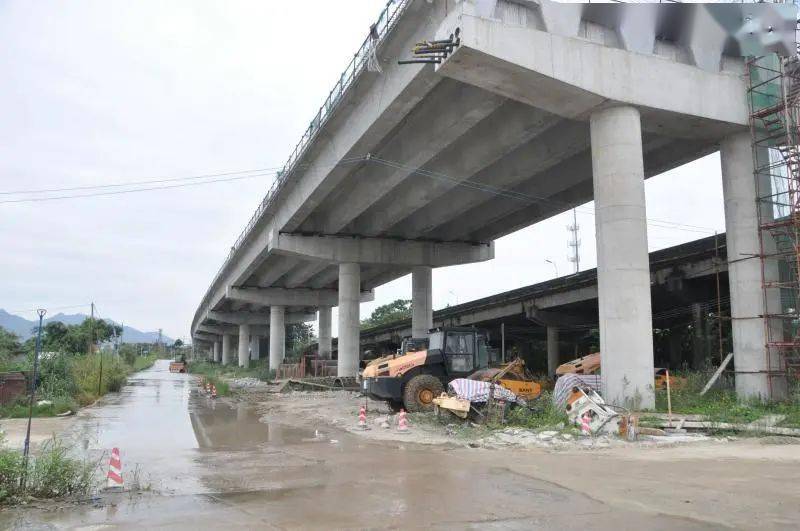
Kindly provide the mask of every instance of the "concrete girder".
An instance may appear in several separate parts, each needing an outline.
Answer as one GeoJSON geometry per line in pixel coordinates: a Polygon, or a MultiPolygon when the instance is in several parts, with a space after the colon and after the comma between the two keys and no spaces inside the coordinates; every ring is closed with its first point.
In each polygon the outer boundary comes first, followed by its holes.
{"type": "Polygon", "coordinates": [[[403,169],[374,162],[362,165],[337,191],[331,202],[334,208],[320,216],[314,216],[313,230],[328,234],[337,234],[353,220],[368,209],[411,175],[414,168],[424,166],[442,151],[480,123],[503,104],[505,98],[484,91],[476,87],[445,78],[435,90],[412,111],[393,134],[396,139],[402,136],[403,142],[389,142],[379,152],[379,157],[386,160],[403,161],[403,169]]]}
{"type": "Polygon", "coordinates": [[[238,328],[235,326],[226,324],[220,325],[214,324],[202,323],[197,325],[195,333],[205,333],[220,336],[227,334],[233,334],[237,332],[238,328]]]}
{"type": "MultiPolygon", "coordinates": [[[[449,170],[445,173],[457,180],[469,179],[469,182],[489,186],[489,190],[505,188],[515,185],[557,165],[588,149],[589,145],[589,129],[583,122],[565,121],[509,153],[504,157],[473,175],[458,174],[449,170]]],[[[473,208],[493,198],[490,191],[464,187],[459,187],[449,192],[445,209],[438,203],[429,204],[395,226],[390,232],[401,234],[435,234],[435,229],[448,222],[458,218],[473,208]]]]}
{"type": "MultiPolygon", "coordinates": [[[[483,202],[433,233],[438,237],[450,239],[463,239],[481,234],[505,235],[591,200],[592,196],[591,163],[591,153],[586,151],[557,166],[536,175],[513,189],[514,196],[505,196],[485,197],[483,202]]],[[[669,139],[649,137],[646,144],[649,149],[660,147],[669,144],[669,139]]]]}
{"type": "MultiPolygon", "coordinates": [[[[228,287],[226,294],[227,298],[262,306],[306,306],[310,307],[329,306],[336,306],[338,302],[338,291],[329,289],[279,288],[248,288],[228,287]]],[[[374,300],[374,291],[362,291],[361,296],[361,302],[369,302],[374,300]]]]}
{"type": "MultiPolygon", "coordinates": [[[[209,311],[206,318],[219,322],[238,325],[246,324],[253,325],[264,325],[269,322],[269,313],[263,312],[229,312],[209,311]]],[[[310,321],[315,319],[315,314],[303,312],[286,313],[285,322],[288,324],[305,322],[310,321]]]]}
{"type": "MultiPolygon", "coordinates": [[[[435,206],[437,210],[442,210],[443,204],[437,200],[468,179],[491,166],[500,159],[536,138],[563,119],[557,116],[514,101],[506,101],[498,110],[475,126],[466,134],[431,160],[423,169],[429,174],[415,173],[394,190],[386,195],[355,222],[346,232],[375,236],[382,234],[404,219],[416,220],[416,213],[428,205],[435,206]]],[[[565,140],[561,144],[570,144],[573,137],[566,132],[560,136],[565,140]]],[[[550,139],[537,142],[555,145],[550,139]]]]}
{"type": "Polygon", "coordinates": [[[283,283],[288,288],[294,288],[302,285],[314,276],[321,272],[329,264],[311,261],[313,262],[306,262],[289,273],[286,276],[283,283]]]}
{"type": "Polygon", "coordinates": [[[269,246],[276,253],[335,263],[382,264],[408,266],[423,265],[437,267],[491,260],[494,256],[494,243],[433,242],[429,241],[332,236],[307,236],[292,234],[273,233],[269,246]]]}
{"type": "Polygon", "coordinates": [[[250,284],[258,286],[271,286],[290,271],[298,266],[299,260],[283,258],[282,260],[269,260],[262,266],[263,270],[253,275],[250,284]]]}

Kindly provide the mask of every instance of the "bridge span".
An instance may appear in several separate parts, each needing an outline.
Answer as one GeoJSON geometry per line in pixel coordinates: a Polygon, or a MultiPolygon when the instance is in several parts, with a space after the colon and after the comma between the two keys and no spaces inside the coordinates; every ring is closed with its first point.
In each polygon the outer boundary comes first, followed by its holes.
{"type": "MultiPolygon", "coordinates": [[[[604,393],[611,402],[647,409],[654,406],[652,312],[643,180],[717,150],[721,151],[734,325],[733,335],[738,391],[744,396],[766,394],[770,368],[765,366],[760,262],[746,257],[758,252],[758,232],[744,60],[725,36],[695,30],[692,23],[664,29],[649,6],[575,6],[540,0],[465,0],[461,2],[395,0],[389,4],[321,108],[205,294],[192,320],[192,337],[212,343],[218,360],[233,361],[234,336],[239,335],[239,364],[248,364],[248,346],[268,333],[270,367],[277,367],[284,355],[283,336],[286,322],[309,320],[318,312],[321,354],[331,352],[331,307],[338,306],[338,374],[354,375],[358,367],[360,302],[372,298],[374,287],[412,273],[413,335],[424,335],[432,325],[431,269],[493,259],[495,239],[594,199],[598,256],[597,293],[604,393]],[[447,52],[427,62],[397,64],[410,58],[417,42],[448,41],[447,52]]],[[[704,8],[685,7],[685,21],[711,16],[704,8]]]]}

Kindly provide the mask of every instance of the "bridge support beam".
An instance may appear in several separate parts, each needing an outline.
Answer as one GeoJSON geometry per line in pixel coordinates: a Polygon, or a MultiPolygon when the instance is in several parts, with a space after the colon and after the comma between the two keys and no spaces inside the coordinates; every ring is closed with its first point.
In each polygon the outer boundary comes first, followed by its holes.
{"type": "Polygon", "coordinates": [[[553,378],[559,365],[559,329],[555,327],[549,326],[546,328],[547,342],[547,361],[548,375],[553,378]]]}
{"type": "Polygon", "coordinates": [[[222,355],[221,362],[223,365],[227,365],[231,363],[232,357],[233,339],[233,335],[229,333],[224,333],[222,339],[222,355]]]}
{"type": "Polygon", "coordinates": [[[636,410],[655,408],[652,318],[644,184],[644,172],[640,112],[632,106],[619,106],[596,111],[590,117],[593,182],[596,216],[597,261],[602,378],[602,388],[606,402],[636,410]]]}
{"type": "Polygon", "coordinates": [[[332,355],[332,308],[329,306],[321,306],[318,310],[318,354],[321,359],[331,359],[332,355]]]}
{"type": "Polygon", "coordinates": [[[337,376],[357,376],[359,364],[360,344],[359,338],[360,328],[360,265],[356,263],[341,263],[339,267],[339,289],[338,330],[339,334],[338,345],[338,357],[337,376]]]}
{"type": "MultiPolygon", "coordinates": [[[[769,371],[780,370],[780,360],[777,351],[768,355],[766,330],[763,316],[765,312],[765,300],[762,286],[757,195],[766,197],[769,193],[770,182],[758,183],[759,189],[758,195],[753,179],[754,165],[751,134],[745,130],[721,141],[720,150],[727,239],[727,250],[731,304],[732,330],[735,371],[735,384],[737,396],[743,400],[754,398],[763,400],[783,398],[786,390],[785,379],[782,375],[774,375],[771,382],[769,371]]],[[[774,280],[770,276],[775,264],[771,259],[765,266],[766,280],[774,280]]],[[[768,153],[759,153],[759,166],[767,163],[768,153]]],[[[771,302],[769,311],[776,311],[771,302]]],[[[776,303],[779,309],[780,298],[776,303]]]]}
{"type": "Polygon", "coordinates": [[[270,329],[269,366],[271,370],[277,370],[284,359],[285,355],[285,306],[272,306],[270,309],[270,329]]]}
{"type": "Polygon", "coordinates": [[[429,331],[433,326],[432,289],[432,268],[429,266],[415,266],[412,270],[412,338],[427,338],[429,331]]]}
{"type": "Polygon", "coordinates": [[[238,367],[249,368],[249,358],[250,336],[250,326],[247,324],[241,324],[239,327],[238,356],[238,367]]]}
{"type": "Polygon", "coordinates": [[[213,361],[219,363],[221,360],[221,343],[219,340],[215,340],[213,344],[213,361]]]}

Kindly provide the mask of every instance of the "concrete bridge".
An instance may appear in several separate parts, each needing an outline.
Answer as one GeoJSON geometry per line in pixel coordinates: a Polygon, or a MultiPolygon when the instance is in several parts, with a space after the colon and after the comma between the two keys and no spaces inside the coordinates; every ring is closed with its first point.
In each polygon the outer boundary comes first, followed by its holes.
{"type": "MultiPolygon", "coordinates": [[[[611,402],[653,408],[653,345],[644,179],[720,149],[721,153],[730,265],[737,389],[742,396],[765,396],[768,388],[760,261],[751,258],[758,250],[758,230],[744,60],[719,25],[704,27],[713,14],[705,8],[686,7],[685,24],[663,25],[657,6],[582,6],[557,4],[544,0],[467,0],[460,2],[397,0],[388,4],[366,41],[335,86],[203,297],[192,322],[192,337],[213,343],[217,359],[230,362],[234,334],[239,334],[239,364],[248,364],[248,341],[269,333],[270,367],[276,367],[284,356],[283,337],[286,322],[310,319],[318,311],[321,354],[330,354],[332,306],[338,306],[338,374],[354,375],[358,367],[360,302],[371,298],[374,287],[412,273],[413,335],[425,335],[432,324],[431,269],[492,259],[493,240],[593,199],[596,205],[599,319],[604,393],[611,402]],[[409,59],[416,42],[451,39],[453,47],[429,64],[398,64],[399,59],[409,59]]],[[[779,9],[764,4],[746,10],[779,9]]]]}
{"type": "MultiPolygon", "coordinates": [[[[517,353],[535,370],[552,374],[560,363],[589,353],[591,338],[587,337],[590,331],[598,328],[598,300],[597,269],[591,269],[437,310],[433,314],[434,326],[475,326],[489,331],[491,345],[517,353]]],[[[701,239],[650,253],[651,296],[654,328],[671,330],[655,359],[663,366],[678,369],[684,364],[700,367],[711,353],[707,314],[717,312],[718,303],[724,316],[730,314],[725,234],[701,239]],[[687,323],[693,324],[690,351],[684,352],[684,330],[687,323]]],[[[411,335],[411,318],[361,330],[361,350],[378,354],[391,352],[400,346],[401,339],[411,335]]]]}

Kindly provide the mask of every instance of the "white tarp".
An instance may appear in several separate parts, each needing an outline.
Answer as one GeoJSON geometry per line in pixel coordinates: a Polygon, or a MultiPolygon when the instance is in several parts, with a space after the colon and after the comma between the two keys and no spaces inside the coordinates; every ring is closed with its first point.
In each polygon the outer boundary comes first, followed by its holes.
{"type": "MultiPolygon", "coordinates": [[[[459,398],[468,400],[471,402],[487,402],[489,397],[491,384],[488,382],[461,378],[451,381],[448,385],[449,389],[459,398]]],[[[523,399],[517,397],[515,394],[498,384],[494,384],[494,399],[523,404],[525,403],[523,399]]]]}

